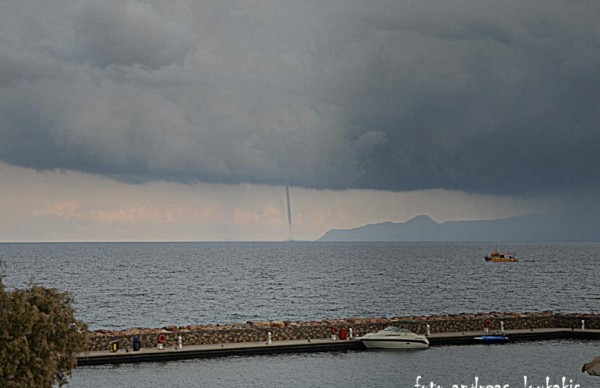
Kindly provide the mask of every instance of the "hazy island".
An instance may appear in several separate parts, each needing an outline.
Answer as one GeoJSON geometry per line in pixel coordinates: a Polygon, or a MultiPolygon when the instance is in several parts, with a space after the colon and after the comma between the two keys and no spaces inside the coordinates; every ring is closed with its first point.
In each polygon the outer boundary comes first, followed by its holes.
{"type": "Polygon", "coordinates": [[[333,229],[324,234],[318,241],[433,241],[460,242],[475,241],[548,242],[600,242],[600,211],[587,209],[568,212],[560,212],[541,214],[531,214],[522,216],[491,220],[453,221],[438,223],[426,215],[420,215],[404,223],[394,223],[390,222],[367,225],[351,229],[333,229]]]}

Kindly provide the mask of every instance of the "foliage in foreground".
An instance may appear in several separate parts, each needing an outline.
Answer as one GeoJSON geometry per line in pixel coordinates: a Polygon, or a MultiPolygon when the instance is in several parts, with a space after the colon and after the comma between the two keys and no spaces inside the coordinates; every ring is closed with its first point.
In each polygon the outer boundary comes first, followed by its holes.
{"type": "Polygon", "coordinates": [[[2,281],[3,277],[0,273],[0,387],[50,387],[55,384],[61,386],[67,383],[67,379],[76,363],[76,353],[83,351],[87,334],[87,326],[82,322],[75,319],[74,314],[73,301],[69,293],[36,285],[30,285],[27,289],[7,291],[2,281]]]}

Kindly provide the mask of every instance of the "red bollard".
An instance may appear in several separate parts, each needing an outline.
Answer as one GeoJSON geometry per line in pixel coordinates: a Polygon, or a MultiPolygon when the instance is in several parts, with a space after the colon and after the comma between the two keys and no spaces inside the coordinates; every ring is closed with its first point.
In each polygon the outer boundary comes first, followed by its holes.
{"type": "Polygon", "coordinates": [[[342,340],[347,340],[347,335],[348,333],[347,328],[343,327],[342,327],[339,332],[339,339],[342,340]]]}

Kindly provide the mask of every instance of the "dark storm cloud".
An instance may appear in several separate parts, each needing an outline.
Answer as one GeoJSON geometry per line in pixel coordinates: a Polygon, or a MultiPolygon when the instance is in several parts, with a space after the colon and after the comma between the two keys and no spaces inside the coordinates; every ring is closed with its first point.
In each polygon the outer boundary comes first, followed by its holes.
{"type": "Polygon", "coordinates": [[[55,1],[51,4],[23,0],[3,3],[0,18],[0,159],[12,164],[40,169],[73,169],[132,181],[155,180],[267,183],[322,188],[368,188],[392,190],[443,188],[478,192],[523,195],[597,189],[600,182],[600,109],[600,30],[597,25],[600,3],[593,1],[449,1],[280,1],[55,1]]]}
{"type": "Polygon", "coordinates": [[[175,63],[181,63],[186,53],[193,48],[190,27],[176,18],[163,18],[160,9],[143,2],[133,2],[113,1],[111,2],[101,2],[85,3],[75,21],[75,32],[77,39],[77,47],[81,52],[83,58],[100,67],[106,67],[112,65],[132,66],[137,64],[145,66],[151,69],[155,69],[175,63]]]}

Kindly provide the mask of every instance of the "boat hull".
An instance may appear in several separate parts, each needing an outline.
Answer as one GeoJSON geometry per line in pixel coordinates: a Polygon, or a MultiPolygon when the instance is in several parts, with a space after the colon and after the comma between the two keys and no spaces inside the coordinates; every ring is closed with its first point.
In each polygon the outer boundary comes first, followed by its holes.
{"type": "Polygon", "coordinates": [[[478,337],[474,337],[474,340],[479,341],[483,343],[505,343],[509,341],[509,338],[505,336],[501,335],[486,335],[484,336],[478,337]]]}
{"type": "Polygon", "coordinates": [[[519,260],[515,258],[499,258],[489,257],[485,257],[485,261],[494,262],[518,262],[519,260]]]}
{"type": "Polygon", "coordinates": [[[428,342],[422,340],[402,339],[360,339],[366,348],[371,349],[425,349],[429,347],[428,342]]]}

